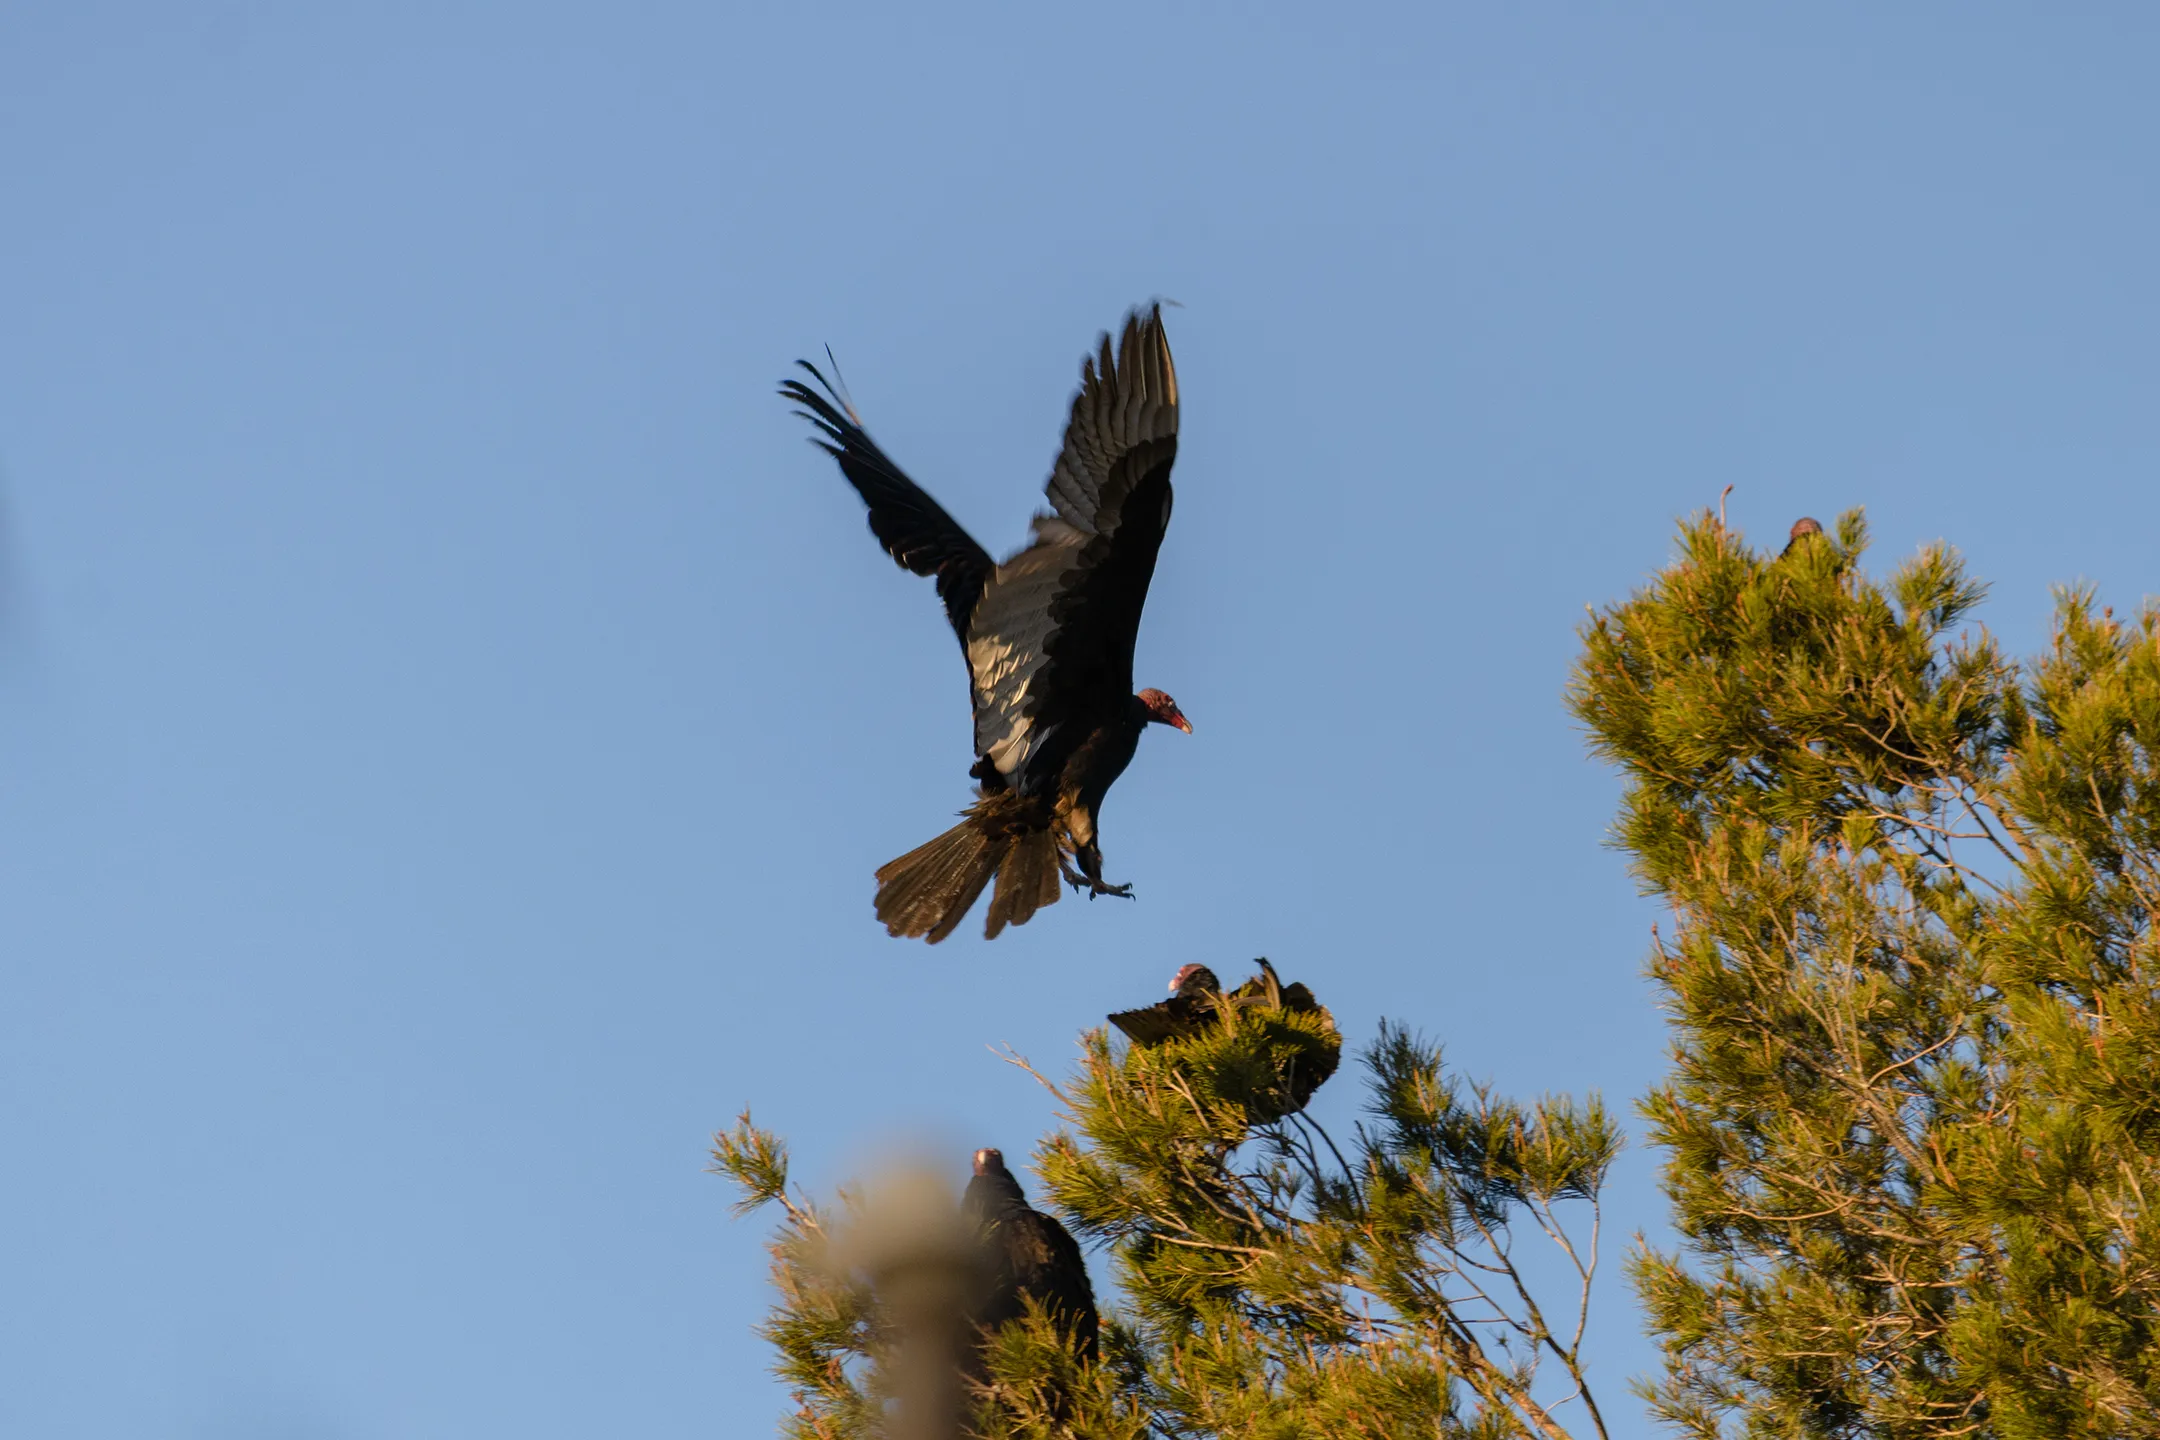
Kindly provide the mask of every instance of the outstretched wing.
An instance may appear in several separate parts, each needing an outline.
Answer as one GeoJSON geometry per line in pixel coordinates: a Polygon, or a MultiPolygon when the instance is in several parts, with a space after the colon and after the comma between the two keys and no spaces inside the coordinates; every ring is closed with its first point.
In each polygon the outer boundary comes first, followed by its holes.
{"type": "Polygon", "coordinates": [[[1176,996],[1148,1007],[1109,1014],[1107,1018],[1137,1045],[1150,1046],[1193,1037],[1205,1028],[1215,1013],[1217,996],[1194,997],[1176,996]]]}
{"type": "Polygon", "coordinates": [[[1161,1044],[1171,1040],[1185,1038],[1189,1028],[1183,1023],[1184,1016],[1171,1014],[1165,1002],[1152,1006],[1109,1014],[1107,1019],[1124,1033],[1137,1045],[1146,1046],[1161,1044]]]}
{"type": "Polygon", "coordinates": [[[1054,777],[1055,764],[1038,763],[1064,719],[1125,703],[1132,693],[1132,663],[1139,622],[1173,501],[1169,479],[1179,430],[1177,381],[1158,306],[1128,315],[1114,358],[1109,334],[1102,337],[1098,355],[1086,361],[1062,446],[1045,489],[1052,509],[1035,517],[1033,544],[998,567],[986,583],[964,639],[974,683],[976,750],[1019,790],[1034,792],[1054,777]]]}
{"type": "Polygon", "coordinates": [[[819,430],[812,442],[835,457],[843,474],[867,504],[870,530],[899,565],[917,575],[934,577],[950,621],[966,649],[971,618],[995,565],[980,545],[931,497],[900,470],[868,436],[846,397],[809,361],[797,361],[825,393],[794,379],[784,380],[778,393],[803,408],[797,411],[819,430]]]}

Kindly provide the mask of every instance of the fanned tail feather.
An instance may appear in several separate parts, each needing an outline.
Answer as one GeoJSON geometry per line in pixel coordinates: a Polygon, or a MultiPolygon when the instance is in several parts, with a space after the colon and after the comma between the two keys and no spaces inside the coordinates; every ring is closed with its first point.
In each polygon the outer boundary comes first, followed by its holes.
{"type": "Polygon", "coordinates": [[[997,869],[997,883],[988,916],[985,938],[995,938],[1006,925],[1022,925],[1040,908],[1056,902],[1061,894],[1057,842],[1049,830],[1035,830],[1016,835],[997,869]]]}
{"type": "Polygon", "coordinates": [[[989,911],[986,938],[994,938],[1008,925],[1024,924],[1038,909],[1059,899],[1061,874],[1057,841],[1040,803],[1007,793],[985,795],[970,807],[960,824],[877,870],[876,913],[891,935],[939,942],[953,932],[994,878],[997,885],[989,911]]]}
{"type": "Polygon", "coordinates": [[[993,878],[1012,843],[1008,839],[986,833],[971,817],[921,846],[887,863],[876,872],[879,885],[875,904],[877,917],[884,922],[890,935],[904,937],[922,936],[934,944],[951,934],[993,878]]]}

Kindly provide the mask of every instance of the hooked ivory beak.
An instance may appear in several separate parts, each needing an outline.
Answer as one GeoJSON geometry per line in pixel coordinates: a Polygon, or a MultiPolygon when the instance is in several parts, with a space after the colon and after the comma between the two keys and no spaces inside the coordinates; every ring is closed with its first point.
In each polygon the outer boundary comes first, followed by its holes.
{"type": "Polygon", "coordinates": [[[1193,728],[1187,719],[1180,713],[1174,713],[1169,722],[1176,728],[1189,735],[1193,733],[1193,728]]]}

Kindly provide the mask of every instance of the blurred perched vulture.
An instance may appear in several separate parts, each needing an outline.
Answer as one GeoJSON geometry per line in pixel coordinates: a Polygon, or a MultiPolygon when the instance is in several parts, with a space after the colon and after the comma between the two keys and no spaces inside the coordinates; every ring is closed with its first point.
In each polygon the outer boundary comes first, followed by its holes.
{"type": "Polygon", "coordinates": [[[1303,983],[1282,984],[1268,959],[1257,959],[1261,973],[1227,994],[1222,993],[1216,975],[1205,965],[1186,964],[1172,980],[1170,998],[1151,1006],[1112,1014],[1106,1017],[1140,1048],[1200,1038],[1216,1027],[1222,1010],[1313,1017],[1319,1024],[1298,1026],[1297,1044],[1273,1101],[1252,1107],[1255,1124],[1301,1109],[1339,1066],[1341,1041],[1331,1016],[1303,983]]]}
{"type": "Polygon", "coordinates": [[[1792,554],[1804,537],[1819,536],[1824,533],[1821,524],[1812,517],[1801,517],[1791,527],[1787,544],[1779,555],[1781,559],[1792,554]]]}
{"type": "Polygon", "coordinates": [[[902,568],[933,579],[961,645],[970,680],[978,797],[961,824],[877,870],[876,913],[893,935],[945,939],[995,878],[985,935],[992,937],[1059,899],[1059,877],[1093,895],[1130,896],[1130,887],[1103,880],[1097,818],[1106,792],[1128,765],[1149,722],[1192,728],[1169,695],[1155,689],[1132,690],[1134,648],[1142,611],[1172,506],[1170,477],[1179,431],[1177,382],[1158,307],[1128,315],[1114,359],[1108,334],[1084,366],[1063,443],[1045,488],[1051,509],[1034,517],[1030,544],[1000,564],[869,439],[848,397],[809,362],[798,362],[819,388],[791,379],[780,390],[820,432],[813,441],[831,454],[866,504],[871,532],[902,568]]]}
{"type": "MultiPolygon", "coordinates": [[[[981,1232],[990,1280],[985,1296],[968,1318],[981,1331],[991,1331],[1026,1314],[1025,1300],[1032,1298],[1051,1317],[1059,1332],[1084,1362],[1093,1362],[1098,1350],[1099,1318],[1082,1252],[1059,1220],[1029,1208],[1019,1183],[1006,1167],[1000,1150],[988,1147],[974,1153],[974,1174],[963,1196],[963,1213],[981,1232]]],[[[979,1346],[970,1365],[971,1373],[980,1374],[979,1346]]]]}

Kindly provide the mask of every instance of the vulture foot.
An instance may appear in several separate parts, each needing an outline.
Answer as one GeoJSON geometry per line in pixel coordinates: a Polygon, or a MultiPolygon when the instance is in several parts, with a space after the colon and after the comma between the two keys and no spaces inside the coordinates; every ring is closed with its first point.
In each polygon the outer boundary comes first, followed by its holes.
{"type": "Polygon", "coordinates": [[[1072,867],[1061,854],[1060,867],[1063,878],[1076,892],[1086,889],[1091,900],[1102,894],[1129,899],[1133,898],[1131,883],[1111,884],[1072,867]]]}

